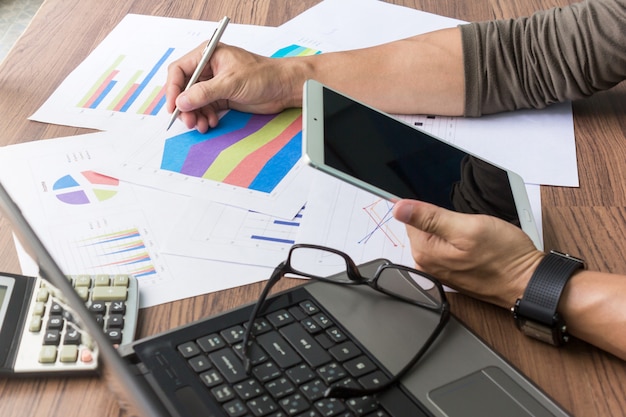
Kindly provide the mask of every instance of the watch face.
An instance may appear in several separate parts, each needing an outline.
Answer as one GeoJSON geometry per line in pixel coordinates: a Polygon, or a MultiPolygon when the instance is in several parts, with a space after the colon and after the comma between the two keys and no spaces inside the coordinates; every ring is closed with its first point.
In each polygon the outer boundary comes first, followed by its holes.
{"type": "Polygon", "coordinates": [[[556,329],[552,329],[551,327],[529,320],[522,318],[518,318],[519,322],[519,327],[522,332],[527,336],[537,339],[550,344],[556,345],[562,343],[557,343],[561,338],[556,329]]]}

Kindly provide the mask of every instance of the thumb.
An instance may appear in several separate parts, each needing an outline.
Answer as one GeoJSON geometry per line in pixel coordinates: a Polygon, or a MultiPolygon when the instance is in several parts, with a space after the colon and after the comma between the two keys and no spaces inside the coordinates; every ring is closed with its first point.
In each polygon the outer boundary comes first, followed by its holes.
{"type": "Polygon", "coordinates": [[[413,200],[398,200],[394,206],[393,211],[394,218],[401,222],[427,233],[441,237],[447,240],[455,234],[456,227],[457,213],[448,210],[425,202],[413,200]]]}

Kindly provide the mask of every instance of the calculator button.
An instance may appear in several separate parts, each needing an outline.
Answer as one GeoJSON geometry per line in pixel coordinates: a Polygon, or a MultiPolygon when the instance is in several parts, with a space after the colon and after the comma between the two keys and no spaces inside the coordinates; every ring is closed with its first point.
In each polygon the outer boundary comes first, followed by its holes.
{"type": "Polygon", "coordinates": [[[71,329],[66,332],[62,342],[66,345],[79,345],[81,341],[81,336],[80,332],[76,329],[71,329]]]}
{"type": "Polygon", "coordinates": [[[87,301],[89,297],[89,288],[87,287],[76,287],[75,289],[78,295],[83,301],[87,301]]]}
{"type": "Polygon", "coordinates": [[[88,275],[80,275],[75,277],[74,284],[75,287],[89,287],[91,284],[91,277],[88,275]]]}
{"type": "Polygon", "coordinates": [[[39,358],[39,362],[42,363],[55,363],[57,354],[57,350],[56,346],[43,346],[40,352],[39,358]]]}
{"type": "Polygon", "coordinates": [[[80,353],[80,358],[81,362],[86,363],[91,363],[93,360],[93,353],[88,349],[82,349],[80,353]]]}
{"type": "Polygon", "coordinates": [[[58,345],[60,341],[60,334],[59,330],[53,329],[49,330],[47,330],[44,335],[43,342],[44,345],[58,345]]]}
{"type": "Polygon", "coordinates": [[[36,315],[43,316],[43,315],[45,311],[45,303],[43,302],[36,302],[33,309],[33,314],[36,315]]]}
{"type": "Polygon", "coordinates": [[[100,314],[104,314],[106,311],[106,306],[104,302],[93,302],[89,308],[89,310],[93,313],[100,314]]]}
{"type": "Polygon", "coordinates": [[[128,290],[124,287],[93,287],[92,298],[95,301],[122,301],[126,300],[128,290]]]}
{"type": "Polygon", "coordinates": [[[110,284],[110,280],[108,275],[98,275],[94,277],[94,286],[98,286],[96,287],[103,286],[109,286],[110,284]]]}
{"type": "Polygon", "coordinates": [[[74,345],[66,345],[61,347],[59,357],[60,362],[69,363],[73,363],[77,361],[78,357],[78,347],[74,345]]]}
{"type": "Polygon", "coordinates": [[[124,324],[124,317],[120,314],[114,314],[110,315],[108,320],[107,323],[107,327],[110,328],[122,328],[124,324]]]}
{"type": "Polygon", "coordinates": [[[53,302],[50,307],[50,314],[53,315],[61,315],[63,312],[63,307],[59,304],[55,302],[53,302]]]}
{"type": "Polygon", "coordinates": [[[37,294],[36,300],[39,302],[45,302],[48,300],[49,294],[49,290],[46,288],[40,288],[37,293],[37,294]]]}
{"type": "Polygon", "coordinates": [[[117,344],[121,343],[122,339],[122,331],[119,329],[109,329],[107,332],[109,339],[113,344],[117,344]]]}
{"type": "Polygon", "coordinates": [[[64,324],[64,321],[62,317],[58,316],[51,316],[48,321],[47,325],[47,329],[62,329],[64,324]]]}
{"type": "Polygon", "coordinates": [[[38,332],[41,330],[42,324],[42,317],[39,315],[33,315],[30,322],[29,326],[29,330],[32,332],[38,332]]]}
{"type": "Polygon", "coordinates": [[[113,314],[115,313],[120,314],[125,314],[126,310],[126,303],[122,301],[115,301],[110,304],[110,313],[113,314]]]}
{"type": "Polygon", "coordinates": [[[113,279],[113,285],[115,286],[119,286],[128,287],[129,285],[129,277],[126,275],[116,275],[113,279]]]}

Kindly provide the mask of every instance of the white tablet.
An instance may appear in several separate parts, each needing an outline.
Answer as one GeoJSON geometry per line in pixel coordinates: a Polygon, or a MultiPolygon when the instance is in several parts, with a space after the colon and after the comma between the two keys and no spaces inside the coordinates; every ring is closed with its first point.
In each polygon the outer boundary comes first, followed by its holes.
{"type": "Polygon", "coordinates": [[[303,156],[309,165],[361,188],[387,199],[408,198],[429,202],[458,212],[493,215],[519,226],[531,237],[537,248],[542,249],[541,243],[523,180],[518,174],[494,164],[380,111],[357,101],[314,80],[308,80],[304,86],[303,111],[303,156]]]}

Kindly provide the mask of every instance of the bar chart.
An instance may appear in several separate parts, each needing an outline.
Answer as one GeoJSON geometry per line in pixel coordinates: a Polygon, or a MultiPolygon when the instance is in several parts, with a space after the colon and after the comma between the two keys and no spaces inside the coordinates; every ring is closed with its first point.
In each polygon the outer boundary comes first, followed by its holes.
{"type": "Polygon", "coordinates": [[[156,75],[166,70],[166,64],[176,48],[170,47],[157,59],[153,66],[146,69],[141,68],[144,62],[136,63],[126,55],[122,54],[116,57],[111,64],[102,73],[77,104],[79,108],[98,109],[104,109],[117,112],[133,112],[137,114],[150,115],[154,116],[160,112],[165,103],[165,92],[163,84],[164,77],[156,77],[156,75]]]}

